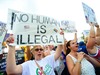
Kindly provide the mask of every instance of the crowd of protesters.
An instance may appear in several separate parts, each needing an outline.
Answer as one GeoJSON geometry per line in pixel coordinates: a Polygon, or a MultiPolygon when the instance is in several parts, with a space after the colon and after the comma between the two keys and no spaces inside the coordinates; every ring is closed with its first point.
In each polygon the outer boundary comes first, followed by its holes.
{"type": "Polygon", "coordinates": [[[17,75],[15,74],[22,75],[59,75],[57,70],[56,69],[57,66],[59,66],[59,60],[62,60],[64,64],[64,68],[61,74],[62,75],[100,75],[100,32],[99,25],[97,24],[93,25],[95,24],[91,23],[90,28],[90,33],[87,40],[83,41],[77,42],[77,30],[76,32],[73,40],[66,41],[65,39],[63,30],[61,28],[61,35],[63,35],[64,40],[64,44],[55,46],[53,45],[48,45],[42,46],[40,45],[32,46],[32,49],[31,46],[25,46],[27,47],[27,51],[26,53],[27,57],[27,61],[24,62],[24,63],[17,65],[16,66],[15,57],[15,46],[8,45],[10,44],[8,43],[13,43],[14,40],[13,35],[10,35],[9,38],[7,38],[6,42],[9,47],[7,59],[7,64],[6,71],[8,75],[17,75]],[[94,27],[96,27],[96,35],[95,32],[94,27]]]}

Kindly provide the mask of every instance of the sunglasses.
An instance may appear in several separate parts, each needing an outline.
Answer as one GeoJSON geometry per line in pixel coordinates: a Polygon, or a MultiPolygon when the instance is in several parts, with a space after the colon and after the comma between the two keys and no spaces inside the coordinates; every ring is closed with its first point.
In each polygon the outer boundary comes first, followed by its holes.
{"type": "Polygon", "coordinates": [[[43,51],[43,49],[42,49],[35,49],[35,51],[40,51],[38,50],[43,51]]]}

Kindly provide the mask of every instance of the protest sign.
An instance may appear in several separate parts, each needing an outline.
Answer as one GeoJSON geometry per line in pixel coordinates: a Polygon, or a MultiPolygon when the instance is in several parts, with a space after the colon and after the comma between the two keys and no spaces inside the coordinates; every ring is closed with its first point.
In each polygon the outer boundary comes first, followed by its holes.
{"type": "Polygon", "coordinates": [[[0,21],[0,51],[1,53],[2,46],[4,39],[5,36],[7,31],[6,30],[6,23],[0,21]]]}
{"type": "Polygon", "coordinates": [[[90,30],[83,30],[83,33],[86,38],[89,34],[90,30]]]}
{"type": "Polygon", "coordinates": [[[13,45],[18,45],[22,46],[29,45],[43,45],[62,44],[64,43],[63,36],[64,35],[60,35],[60,22],[52,18],[45,16],[37,15],[33,14],[21,13],[16,13],[14,17],[13,27],[13,31],[12,29],[14,39],[14,43],[10,44],[13,45]]]}
{"type": "Polygon", "coordinates": [[[70,33],[75,32],[75,22],[74,21],[66,20],[62,20],[61,23],[61,28],[65,31],[63,32],[70,33]]]}
{"type": "Polygon", "coordinates": [[[85,16],[86,22],[87,23],[94,22],[92,23],[97,23],[97,22],[94,10],[90,7],[84,3],[82,1],[82,4],[85,16]]]}
{"type": "Polygon", "coordinates": [[[15,13],[19,13],[21,11],[17,11],[12,9],[8,9],[8,13],[7,22],[7,28],[8,30],[12,30],[13,28],[13,23],[14,15],[15,13]]]}
{"type": "Polygon", "coordinates": [[[60,66],[56,67],[56,72],[57,70],[58,75],[61,75],[65,67],[63,60],[59,59],[59,65],[60,66]]]}

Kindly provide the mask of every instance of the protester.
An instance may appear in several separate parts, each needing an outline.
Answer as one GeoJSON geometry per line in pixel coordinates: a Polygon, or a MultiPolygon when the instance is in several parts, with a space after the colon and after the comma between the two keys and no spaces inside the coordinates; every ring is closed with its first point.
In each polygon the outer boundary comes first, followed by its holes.
{"type": "Polygon", "coordinates": [[[44,49],[45,49],[44,53],[44,57],[49,56],[47,55],[51,55],[50,51],[52,51],[52,49],[50,45],[48,46],[49,45],[45,45],[44,49]]]}
{"type": "Polygon", "coordinates": [[[30,60],[34,60],[35,59],[33,54],[32,53],[33,47],[31,50],[31,46],[26,46],[27,50],[26,52],[27,56],[27,59],[30,60]]]}
{"type": "MultiPolygon", "coordinates": [[[[42,75],[43,73],[43,72],[47,75],[52,75],[50,74],[55,75],[54,70],[54,68],[58,66],[59,62],[58,61],[59,56],[60,57],[62,49],[62,45],[58,45],[56,52],[54,55],[50,55],[44,58],[42,58],[43,52],[43,48],[39,45],[40,46],[35,46],[33,51],[32,52],[35,57],[35,60],[26,61],[26,62],[20,65],[16,65],[15,58],[15,47],[10,45],[9,44],[9,43],[13,43],[14,39],[13,36],[9,36],[11,37],[7,38],[6,43],[8,44],[9,48],[7,59],[7,67],[6,68],[7,74],[21,74],[22,72],[22,75],[36,75],[41,73],[42,75]],[[39,65],[39,66],[36,65],[40,64],[39,65]],[[41,69],[39,67],[40,65],[41,69]]],[[[62,31],[61,34],[63,34],[62,31]]]]}
{"type": "Polygon", "coordinates": [[[100,63],[100,58],[99,60],[100,56],[100,48],[97,46],[100,45],[100,32],[99,25],[97,23],[95,26],[97,29],[96,35],[95,37],[94,24],[91,24],[90,32],[89,37],[89,39],[86,46],[87,48],[87,50],[90,56],[92,56],[94,58],[100,63]]]}
{"type": "Polygon", "coordinates": [[[95,70],[93,66],[93,65],[97,67],[97,66],[100,67],[99,61],[98,63],[94,58],[93,58],[88,55],[87,55],[83,52],[81,52],[77,53],[78,49],[78,47],[77,43],[71,40],[69,41],[68,42],[66,46],[67,48],[67,53],[68,55],[66,57],[66,61],[70,75],[97,75],[95,74],[95,70]]]}
{"type": "MultiPolygon", "coordinates": [[[[63,49],[61,54],[60,59],[64,61],[63,62],[65,66],[64,70],[63,70],[61,75],[70,75],[67,67],[66,61],[66,57],[67,49],[66,45],[68,41],[65,40],[65,38],[64,38],[64,42],[63,49]]],[[[74,35],[74,41],[77,42],[77,29],[74,35]]]]}
{"type": "Polygon", "coordinates": [[[80,49],[76,52],[83,52],[87,54],[88,54],[85,43],[82,41],[79,42],[79,47],[78,48],[80,49]]]}
{"type": "MultiPolygon", "coordinates": [[[[99,25],[97,23],[95,26],[97,28],[96,31],[96,36],[95,33],[94,28],[94,24],[92,22],[91,25],[89,37],[86,47],[87,47],[87,50],[90,56],[94,58],[100,63],[100,32],[99,25]]],[[[100,67],[95,67],[96,73],[96,75],[100,75],[100,67]]]]}

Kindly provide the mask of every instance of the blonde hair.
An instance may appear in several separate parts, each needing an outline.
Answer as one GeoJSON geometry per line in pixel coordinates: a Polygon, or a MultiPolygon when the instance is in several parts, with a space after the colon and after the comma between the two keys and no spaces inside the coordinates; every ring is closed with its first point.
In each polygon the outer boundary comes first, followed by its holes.
{"type": "Polygon", "coordinates": [[[87,44],[89,38],[89,34],[84,40],[84,43],[87,44]]]}
{"type": "Polygon", "coordinates": [[[36,45],[30,50],[34,52],[36,47],[40,46],[43,50],[44,51],[43,47],[40,45],[36,45]]]}

